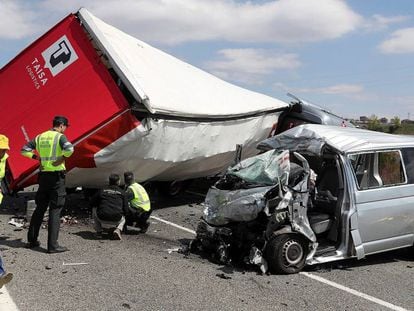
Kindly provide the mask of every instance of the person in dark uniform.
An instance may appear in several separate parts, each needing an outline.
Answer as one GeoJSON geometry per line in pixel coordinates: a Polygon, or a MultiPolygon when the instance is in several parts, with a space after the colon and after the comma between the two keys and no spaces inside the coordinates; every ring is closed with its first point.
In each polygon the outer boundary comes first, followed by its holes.
{"type": "Polygon", "coordinates": [[[124,191],[120,187],[120,176],[117,174],[111,174],[109,177],[109,185],[100,190],[91,197],[90,204],[93,208],[92,212],[94,220],[94,225],[96,232],[96,237],[102,238],[103,228],[113,228],[113,238],[117,240],[122,240],[121,233],[123,230],[125,222],[125,217],[128,212],[128,203],[127,203],[124,191]]]}
{"type": "Polygon", "coordinates": [[[40,161],[38,180],[39,187],[35,198],[36,208],[31,219],[28,234],[28,242],[27,247],[32,248],[40,246],[38,239],[39,232],[45,213],[49,205],[48,236],[48,242],[47,247],[48,253],[58,253],[67,251],[68,249],[58,244],[58,238],[60,226],[60,214],[65,202],[66,191],[65,186],[65,159],[71,156],[74,151],[74,147],[67,139],[64,133],[69,125],[67,117],[61,116],[56,116],[53,120],[53,128],[36,136],[36,138],[30,141],[22,147],[21,154],[29,158],[40,161]]]}

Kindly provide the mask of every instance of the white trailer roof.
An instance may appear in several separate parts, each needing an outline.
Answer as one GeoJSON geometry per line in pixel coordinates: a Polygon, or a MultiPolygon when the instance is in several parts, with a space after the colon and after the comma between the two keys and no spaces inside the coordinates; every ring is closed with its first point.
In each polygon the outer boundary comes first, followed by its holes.
{"type": "Polygon", "coordinates": [[[109,59],[112,66],[137,101],[142,102],[151,113],[165,114],[188,117],[227,118],[243,116],[288,107],[287,103],[268,96],[244,89],[224,81],[208,73],[159,50],[105,23],[94,16],[83,7],[77,14],[90,34],[109,59]]]}

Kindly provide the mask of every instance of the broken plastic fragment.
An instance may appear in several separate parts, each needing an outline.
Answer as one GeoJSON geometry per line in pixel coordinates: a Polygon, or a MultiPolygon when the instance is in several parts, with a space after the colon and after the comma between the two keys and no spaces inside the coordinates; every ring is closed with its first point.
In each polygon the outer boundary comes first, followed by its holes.
{"type": "Polygon", "coordinates": [[[167,251],[170,255],[172,252],[178,252],[179,250],[179,248],[170,248],[172,249],[167,249],[167,251]]]}
{"type": "Polygon", "coordinates": [[[267,261],[263,258],[262,253],[257,247],[252,247],[250,251],[249,258],[250,263],[258,266],[263,274],[265,274],[268,270],[268,266],[267,261]]]}
{"type": "Polygon", "coordinates": [[[12,217],[8,223],[9,224],[16,226],[18,228],[19,228],[23,227],[24,223],[24,220],[22,219],[17,218],[13,217],[13,219],[12,217]]]}

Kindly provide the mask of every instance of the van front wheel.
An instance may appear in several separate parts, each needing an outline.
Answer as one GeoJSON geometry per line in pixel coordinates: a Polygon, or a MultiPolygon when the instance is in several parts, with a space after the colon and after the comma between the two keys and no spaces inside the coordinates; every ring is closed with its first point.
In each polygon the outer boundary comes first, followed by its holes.
{"type": "Polygon", "coordinates": [[[275,237],[268,242],[266,249],[266,258],[268,262],[269,268],[272,273],[290,274],[297,273],[302,270],[305,264],[307,253],[307,248],[304,242],[301,238],[296,235],[287,234],[283,234],[275,237]]]}

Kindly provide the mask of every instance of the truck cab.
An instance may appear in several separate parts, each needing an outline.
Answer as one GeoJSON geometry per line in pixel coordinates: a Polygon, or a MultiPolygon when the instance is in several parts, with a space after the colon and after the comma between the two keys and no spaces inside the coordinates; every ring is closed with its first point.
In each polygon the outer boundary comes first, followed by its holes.
{"type": "Polygon", "coordinates": [[[317,105],[308,102],[293,95],[289,93],[287,95],[293,98],[291,102],[289,107],[280,115],[275,134],[278,134],[296,126],[303,124],[317,124],[338,126],[347,127],[355,127],[352,123],[345,119],[317,105]]]}

